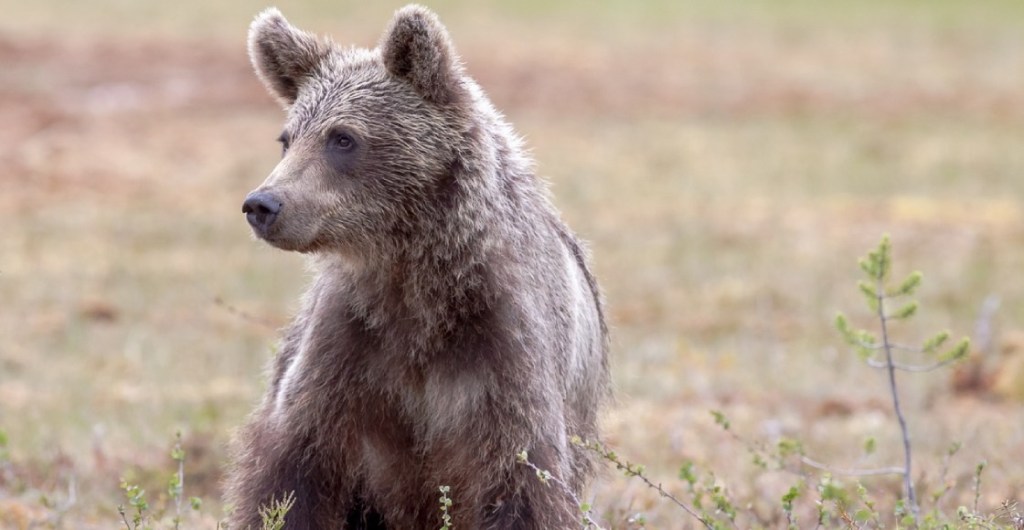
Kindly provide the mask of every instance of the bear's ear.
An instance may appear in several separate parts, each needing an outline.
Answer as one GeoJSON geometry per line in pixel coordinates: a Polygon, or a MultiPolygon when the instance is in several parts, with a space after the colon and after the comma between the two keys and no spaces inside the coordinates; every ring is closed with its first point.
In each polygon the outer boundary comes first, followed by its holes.
{"type": "Polygon", "coordinates": [[[251,61],[256,72],[269,91],[287,107],[296,101],[299,89],[316,68],[330,53],[330,44],[309,33],[299,30],[288,23],[276,8],[268,8],[256,17],[250,27],[248,39],[248,48],[251,61]]]}
{"type": "Polygon", "coordinates": [[[425,100],[442,105],[453,103],[463,90],[460,83],[461,68],[447,31],[434,13],[419,5],[408,5],[397,12],[383,36],[380,45],[384,65],[389,73],[410,83],[425,100]]]}

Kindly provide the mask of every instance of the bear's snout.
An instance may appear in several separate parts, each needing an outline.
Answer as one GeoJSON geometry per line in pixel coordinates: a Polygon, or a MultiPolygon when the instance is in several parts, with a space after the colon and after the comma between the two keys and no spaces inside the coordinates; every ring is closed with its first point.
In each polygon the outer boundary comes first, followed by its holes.
{"type": "Polygon", "coordinates": [[[267,192],[258,191],[249,194],[244,201],[242,208],[242,212],[246,214],[247,221],[260,236],[265,236],[276,219],[278,214],[281,210],[282,204],[275,196],[267,192]]]}

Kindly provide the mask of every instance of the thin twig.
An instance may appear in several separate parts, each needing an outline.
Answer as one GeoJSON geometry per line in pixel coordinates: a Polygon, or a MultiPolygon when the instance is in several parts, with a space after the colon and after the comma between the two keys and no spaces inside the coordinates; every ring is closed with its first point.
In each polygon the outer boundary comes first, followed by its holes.
{"type": "Polygon", "coordinates": [[[899,474],[903,474],[905,469],[897,467],[892,467],[869,469],[845,469],[835,468],[826,464],[819,462],[804,455],[800,455],[801,462],[811,467],[824,471],[839,475],[852,476],[875,476],[899,474]]]}
{"type": "Polygon", "coordinates": [[[854,520],[845,508],[845,507],[840,504],[838,507],[839,514],[841,519],[845,522],[848,528],[855,530],[859,530],[862,528],[861,525],[854,520]]]}
{"type": "Polygon", "coordinates": [[[987,355],[992,352],[994,344],[994,320],[997,312],[1001,304],[1001,300],[999,296],[994,294],[990,294],[983,300],[975,326],[974,340],[977,345],[977,351],[987,355]]]}
{"type": "Polygon", "coordinates": [[[251,324],[270,329],[275,329],[280,326],[267,318],[256,316],[240,309],[226,302],[219,296],[215,296],[213,300],[214,304],[225,309],[229,313],[251,324]]]}
{"type": "Polygon", "coordinates": [[[977,465],[974,479],[974,495],[973,512],[977,515],[980,497],[981,477],[984,470],[988,462],[983,461],[977,465]]]}
{"type": "Polygon", "coordinates": [[[912,454],[909,430],[901,408],[896,380],[896,368],[893,360],[892,345],[889,340],[887,323],[884,306],[885,293],[883,281],[880,277],[876,282],[877,316],[879,317],[881,329],[883,350],[885,353],[890,390],[892,396],[894,409],[901,431],[905,460],[903,472],[905,489],[915,523],[919,520],[920,511],[918,506],[912,478],[912,454]]]}
{"type": "Polygon", "coordinates": [[[1019,530],[1024,529],[1024,517],[1017,510],[1017,501],[1005,500],[1001,504],[1000,512],[1002,512],[1000,517],[1003,517],[1010,522],[1015,530],[1019,530]]]}
{"type": "Polygon", "coordinates": [[[940,479],[943,486],[942,491],[937,494],[934,499],[935,508],[941,511],[942,502],[947,494],[955,483],[950,483],[948,476],[951,462],[953,458],[963,446],[958,442],[951,446],[944,456],[940,475],[940,479]]]}
{"type": "Polygon", "coordinates": [[[529,460],[525,450],[517,456],[519,463],[526,466],[535,472],[542,482],[553,482],[570,497],[577,507],[580,507],[584,520],[588,528],[595,528],[598,530],[605,530],[590,516],[592,509],[582,510],[583,504],[569,486],[563,481],[546,470],[540,468],[529,460]]]}
{"type": "Polygon", "coordinates": [[[669,500],[686,511],[692,516],[696,518],[708,529],[712,529],[713,527],[710,523],[702,517],[694,510],[664,489],[661,483],[655,484],[651,480],[641,473],[634,473],[631,475],[638,478],[648,486],[658,492],[663,497],[669,500]]]}
{"type": "Polygon", "coordinates": [[[873,359],[867,359],[866,364],[872,368],[883,369],[889,369],[890,365],[895,370],[910,372],[929,372],[946,366],[960,360],[959,356],[952,358],[925,365],[913,365],[895,362],[885,362],[873,359]]]}
{"type": "MultiPolygon", "coordinates": [[[[889,346],[891,349],[913,353],[922,353],[925,351],[921,348],[897,343],[890,343],[889,346]]],[[[874,344],[858,340],[855,345],[865,349],[881,351],[885,348],[884,344],[874,344]]]]}
{"type": "Polygon", "coordinates": [[[681,508],[704,525],[708,530],[713,530],[713,525],[689,506],[664,489],[660,483],[656,484],[643,474],[643,469],[628,462],[621,461],[616,454],[604,448],[599,442],[583,441],[576,440],[576,444],[595,452],[604,459],[614,464],[618,470],[623,471],[626,475],[638,478],[649,487],[659,493],[662,497],[667,499],[681,508]]]}
{"type": "MultiPolygon", "coordinates": [[[[174,521],[174,526],[175,530],[180,530],[181,514],[181,507],[184,490],[184,457],[178,458],[177,483],[177,494],[175,498],[175,509],[176,515],[174,521]]],[[[180,449],[180,432],[176,448],[180,449]]]]}
{"type": "Polygon", "coordinates": [[[117,510],[121,516],[124,523],[127,529],[128,530],[133,530],[133,526],[129,522],[126,516],[126,512],[123,505],[119,505],[117,510]]]}
{"type": "Polygon", "coordinates": [[[54,507],[54,513],[51,519],[51,523],[54,528],[62,528],[64,518],[68,511],[76,505],[77,501],[77,483],[75,475],[71,474],[68,478],[67,495],[66,499],[54,507]]]}

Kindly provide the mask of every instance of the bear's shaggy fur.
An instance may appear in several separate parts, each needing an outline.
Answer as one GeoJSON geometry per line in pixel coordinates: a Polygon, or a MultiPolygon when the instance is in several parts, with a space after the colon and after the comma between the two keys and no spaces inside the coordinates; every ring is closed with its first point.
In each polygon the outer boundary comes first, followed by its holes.
{"type": "Polygon", "coordinates": [[[228,501],[234,505],[231,529],[260,528],[258,508],[293,491],[296,503],[287,516],[287,529],[424,529],[440,527],[439,486],[449,486],[456,529],[562,529],[579,527],[579,508],[565,491],[542,482],[515,457],[521,450],[578,494],[593,470],[588,456],[568,439],[597,437],[597,413],[608,393],[607,340],[599,293],[581,245],[561,220],[511,128],[463,70],[446,31],[434,14],[417,5],[399,10],[375,50],[345,48],[294,28],[274,8],[261,13],[250,27],[249,52],[258,76],[287,110],[282,161],[242,207],[258,237],[276,247],[310,254],[316,273],[301,310],[285,334],[264,399],[237,437],[227,487],[228,501]]]}

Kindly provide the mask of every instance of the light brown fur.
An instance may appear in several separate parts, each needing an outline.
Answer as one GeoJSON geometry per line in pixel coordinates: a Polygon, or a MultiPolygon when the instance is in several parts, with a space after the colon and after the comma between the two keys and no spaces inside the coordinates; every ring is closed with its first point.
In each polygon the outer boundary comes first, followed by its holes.
{"type": "Polygon", "coordinates": [[[456,529],[557,529],[578,527],[579,509],[565,492],[541,483],[528,468],[515,462],[519,450],[580,492],[592,471],[590,459],[567,440],[570,435],[596,438],[598,409],[608,394],[607,341],[599,294],[582,247],[560,219],[513,131],[461,67],[446,30],[432,13],[417,5],[398,11],[376,50],[345,49],[291,27],[275,9],[260,14],[250,31],[250,52],[257,74],[287,109],[284,159],[246,203],[259,198],[281,208],[268,217],[250,217],[258,236],[276,247],[310,254],[318,272],[301,310],[285,335],[265,398],[237,438],[227,497],[235,506],[231,528],[258,527],[257,507],[294,490],[297,502],[288,517],[287,529],[422,529],[439,527],[438,486],[450,485],[456,529]]]}

